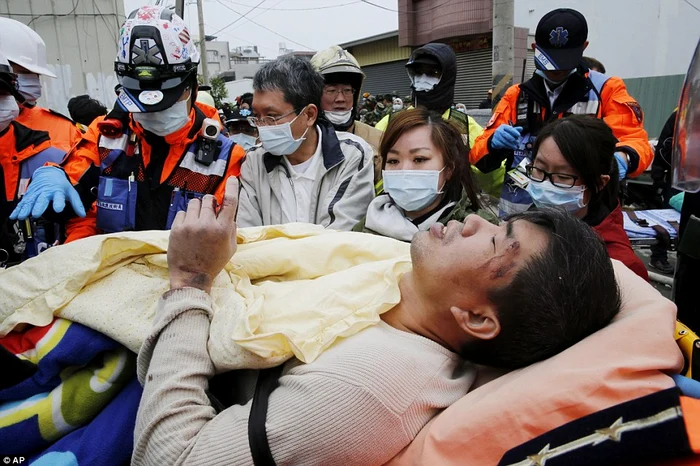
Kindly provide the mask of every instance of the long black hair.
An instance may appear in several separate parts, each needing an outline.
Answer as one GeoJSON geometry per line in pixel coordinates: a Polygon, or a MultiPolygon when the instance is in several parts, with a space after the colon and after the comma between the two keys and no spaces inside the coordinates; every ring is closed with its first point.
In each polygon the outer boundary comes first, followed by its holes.
{"type": "Polygon", "coordinates": [[[473,177],[468,155],[469,149],[460,131],[452,121],[444,120],[439,113],[430,111],[423,107],[418,107],[397,113],[390,121],[380,143],[380,151],[382,158],[382,168],[385,169],[389,151],[404,133],[419,127],[428,126],[431,132],[431,139],[436,148],[440,150],[444,159],[445,167],[452,172],[452,176],[444,188],[447,198],[453,201],[459,201],[464,191],[471,202],[471,206],[476,212],[481,206],[477,193],[476,182],[473,177]]]}
{"type": "Polygon", "coordinates": [[[552,137],[566,160],[577,173],[586,187],[591,193],[591,198],[589,202],[589,211],[596,211],[601,205],[611,210],[617,207],[619,190],[619,175],[617,163],[614,157],[616,149],[617,140],[609,126],[601,119],[585,115],[574,115],[556,120],[543,128],[538,135],[533,148],[535,160],[540,146],[546,138],[552,137]],[[610,175],[610,180],[604,187],[600,175],[610,175]]]}

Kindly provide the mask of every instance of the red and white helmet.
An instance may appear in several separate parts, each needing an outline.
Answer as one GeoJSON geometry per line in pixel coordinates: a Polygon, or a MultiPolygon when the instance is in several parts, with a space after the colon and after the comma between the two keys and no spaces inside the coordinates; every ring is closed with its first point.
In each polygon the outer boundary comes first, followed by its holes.
{"type": "Polygon", "coordinates": [[[145,6],[131,13],[121,29],[115,70],[122,88],[118,101],[125,110],[132,113],[160,111],[170,107],[177,101],[188,86],[194,89],[200,55],[183,20],[170,9],[160,6],[145,6]]]}

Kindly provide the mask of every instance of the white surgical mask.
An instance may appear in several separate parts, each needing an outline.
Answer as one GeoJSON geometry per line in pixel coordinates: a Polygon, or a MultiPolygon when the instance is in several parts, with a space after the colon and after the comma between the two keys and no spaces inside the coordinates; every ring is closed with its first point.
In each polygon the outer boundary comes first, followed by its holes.
{"type": "Polygon", "coordinates": [[[329,122],[335,125],[343,125],[349,122],[352,115],[352,109],[345,111],[324,111],[324,113],[329,122]]]}
{"type": "Polygon", "coordinates": [[[239,145],[246,151],[247,151],[256,145],[257,139],[256,137],[242,133],[234,134],[229,137],[232,141],[239,145]]]}
{"type": "Polygon", "coordinates": [[[528,192],[537,207],[560,207],[573,214],[586,206],[583,198],[586,187],[582,185],[569,188],[561,188],[554,185],[550,181],[546,180],[542,182],[530,181],[527,187],[528,192]]]}
{"type": "Polygon", "coordinates": [[[30,104],[34,104],[41,97],[42,93],[41,81],[39,76],[35,74],[18,74],[17,80],[18,84],[18,91],[30,104]]]}
{"type": "Polygon", "coordinates": [[[264,126],[259,126],[258,129],[259,138],[265,151],[278,156],[289,155],[294,153],[300,146],[305,139],[308,128],[299,139],[295,139],[292,133],[291,124],[301,115],[301,111],[292,121],[283,124],[264,126]]]}
{"type": "Polygon", "coordinates": [[[438,187],[440,174],[443,170],[383,170],[383,183],[384,189],[391,197],[394,202],[405,211],[410,212],[414,212],[422,210],[434,202],[443,191],[438,187]]]}
{"type": "Polygon", "coordinates": [[[413,88],[418,92],[426,92],[432,90],[440,81],[439,77],[428,76],[425,74],[414,76],[413,81],[413,88]]]}
{"type": "Polygon", "coordinates": [[[394,104],[393,103],[392,108],[395,111],[399,111],[403,109],[403,105],[399,104],[394,104]]]}
{"type": "Polygon", "coordinates": [[[14,97],[10,95],[0,96],[0,132],[5,130],[9,126],[12,121],[18,117],[19,113],[19,108],[16,101],[14,97]]]}
{"type": "Polygon", "coordinates": [[[189,122],[189,113],[187,108],[189,99],[176,102],[173,106],[159,112],[141,113],[133,113],[134,120],[137,122],[146,130],[163,137],[173,133],[184,127],[189,122]]]}

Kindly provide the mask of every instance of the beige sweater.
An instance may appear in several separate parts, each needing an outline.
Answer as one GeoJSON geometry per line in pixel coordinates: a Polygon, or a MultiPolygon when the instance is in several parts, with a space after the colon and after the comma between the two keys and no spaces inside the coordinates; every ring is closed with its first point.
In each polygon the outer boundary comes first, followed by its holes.
{"type": "MultiPolygon", "coordinates": [[[[402,450],[432,417],[467,393],[474,379],[475,370],[453,353],[425,338],[397,330],[383,322],[335,344],[312,363],[306,365],[291,361],[286,364],[279,386],[270,397],[266,426],[272,454],[277,464],[326,464],[359,465],[382,464],[402,450]]],[[[205,393],[209,380],[215,372],[207,350],[212,301],[207,293],[193,289],[182,289],[167,293],[159,303],[153,330],[142,346],[138,359],[138,376],[144,388],[136,422],[133,464],[171,465],[180,464],[252,464],[247,433],[247,426],[251,403],[232,406],[217,415],[205,393]]]]}

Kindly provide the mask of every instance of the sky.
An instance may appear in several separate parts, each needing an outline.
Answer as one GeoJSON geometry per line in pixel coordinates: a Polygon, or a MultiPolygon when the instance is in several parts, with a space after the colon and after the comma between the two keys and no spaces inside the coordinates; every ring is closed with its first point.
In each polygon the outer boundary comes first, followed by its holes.
{"type": "MultiPolygon", "coordinates": [[[[381,7],[371,5],[362,0],[203,0],[205,34],[218,36],[218,40],[228,41],[230,49],[244,45],[257,45],[259,53],[264,57],[273,58],[278,55],[279,45],[282,41],[288,49],[317,51],[333,45],[391,31],[398,30],[397,0],[368,0],[381,7]]],[[[197,10],[195,0],[187,0],[185,19],[193,36],[198,36],[197,10]]],[[[145,4],[155,4],[157,0],[124,0],[125,14],[145,4]]],[[[174,0],[165,0],[165,4],[174,4],[174,0]]]]}

